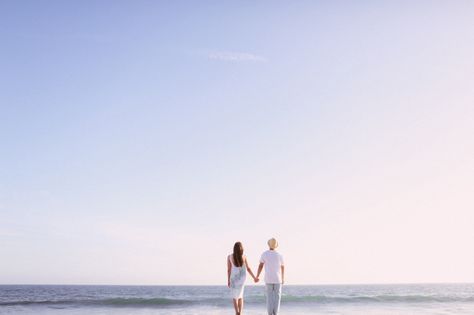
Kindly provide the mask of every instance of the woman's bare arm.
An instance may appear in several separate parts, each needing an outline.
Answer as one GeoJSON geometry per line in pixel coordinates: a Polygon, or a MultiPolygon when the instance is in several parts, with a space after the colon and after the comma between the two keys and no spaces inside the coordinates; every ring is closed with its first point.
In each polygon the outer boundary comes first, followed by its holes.
{"type": "Polygon", "coordinates": [[[229,256],[227,258],[227,277],[228,281],[227,282],[227,286],[230,287],[230,282],[231,268],[231,264],[229,256]]]}
{"type": "Polygon", "coordinates": [[[250,267],[248,263],[247,258],[245,258],[245,262],[246,268],[250,275],[251,275],[255,282],[258,282],[258,280],[255,276],[250,267]]]}

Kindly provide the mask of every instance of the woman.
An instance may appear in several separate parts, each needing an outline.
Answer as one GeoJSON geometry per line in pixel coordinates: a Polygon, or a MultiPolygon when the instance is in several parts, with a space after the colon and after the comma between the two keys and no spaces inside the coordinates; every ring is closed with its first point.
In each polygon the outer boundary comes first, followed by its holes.
{"type": "Polygon", "coordinates": [[[236,315],[240,315],[242,313],[243,305],[243,296],[244,286],[246,278],[246,272],[248,271],[256,283],[258,280],[254,275],[248,264],[247,259],[243,254],[243,247],[241,242],[236,242],[233,249],[233,253],[227,257],[227,264],[228,286],[230,288],[236,315]]]}

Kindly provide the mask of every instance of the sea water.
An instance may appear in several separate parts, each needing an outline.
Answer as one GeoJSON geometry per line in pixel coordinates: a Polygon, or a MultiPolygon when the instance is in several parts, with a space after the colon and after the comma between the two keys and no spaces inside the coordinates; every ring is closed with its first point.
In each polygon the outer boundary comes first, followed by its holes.
{"type": "MultiPolygon", "coordinates": [[[[143,315],[208,314],[213,315],[234,314],[228,289],[222,286],[95,286],[5,285],[0,287],[0,314],[43,315],[101,315],[118,314],[143,315]]],[[[433,314],[439,315],[462,314],[474,314],[474,284],[407,284],[405,285],[344,285],[284,286],[280,314],[286,314],[377,315],[393,314],[402,315],[433,314]]],[[[245,300],[244,313],[249,315],[266,314],[264,286],[248,286],[245,290],[245,300]]]]}

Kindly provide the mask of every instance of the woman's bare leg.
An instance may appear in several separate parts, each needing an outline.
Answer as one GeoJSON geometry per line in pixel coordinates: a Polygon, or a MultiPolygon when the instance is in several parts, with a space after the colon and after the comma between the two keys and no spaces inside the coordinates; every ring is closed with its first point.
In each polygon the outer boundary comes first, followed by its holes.
{"type": "Polygon", "coordinates": [[[238,314],[241,315],[243,308],[243,298],[240,298],[238,301],[238,314]]]}
{"type": "Polygon", "coordinates": [[[239,315],[239,306],[238,301],[237,299],[233,299],[233,304],[236,314],[237,315],[239,315]]]}

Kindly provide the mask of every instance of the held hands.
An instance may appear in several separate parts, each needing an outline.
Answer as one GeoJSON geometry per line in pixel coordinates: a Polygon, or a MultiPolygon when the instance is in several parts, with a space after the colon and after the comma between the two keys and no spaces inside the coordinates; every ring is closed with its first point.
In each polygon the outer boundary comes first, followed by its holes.
{"type": "Polygon", "coordinates": [[[255,277],[253,278],[255,283],[258,283],[259,282],[259,278],[257,277],[255,277]]]}

